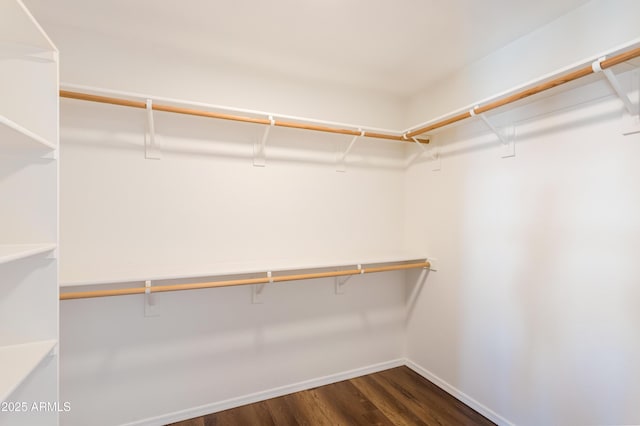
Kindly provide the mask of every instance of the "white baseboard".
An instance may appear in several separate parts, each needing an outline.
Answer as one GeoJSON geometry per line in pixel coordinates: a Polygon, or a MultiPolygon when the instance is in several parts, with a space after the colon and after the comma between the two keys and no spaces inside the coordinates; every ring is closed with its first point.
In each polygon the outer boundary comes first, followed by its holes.
{"type": "Polygon", "coordinates": [[[412,370],[423,377],[436,385],[451,395],[487,418],[500,426],[515,426],[515,424],[509,421],[495,412],[456,388],[436,375],[412,361],[407,359],[405,361],[405,365],[412,370]]]}
{"type": "Polygon", "coordinates": [[[205,405],[160,416],[145,419],[122,425],[123,426],[156,426],[185,420],[265,400],[341,381],[405,365],[405,359],[397,359],[360,368],[313,379],[300,382],[247,395],[205,405]]]}
{"type": "Polygon", "coordinates": [[[397,359],[347,371],[304,381],[251,394],[205,405],[160,416],[145,419],[122,425],[123,426],[156,426],[185,420],[265,400],[350,379],[404,365],[442,389],[500,426],[516,426],[514,424],[453,386],[428,370],[408,359],[397,359]]]}

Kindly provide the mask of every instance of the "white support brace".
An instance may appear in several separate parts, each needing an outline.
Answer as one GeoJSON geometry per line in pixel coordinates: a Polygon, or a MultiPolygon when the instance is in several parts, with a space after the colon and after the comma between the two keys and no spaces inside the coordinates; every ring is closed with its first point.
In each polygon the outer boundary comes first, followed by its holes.
{"type": "MultiPolygon", "coordinates": [[[[349,279],[354,275],[350,275],[341,279],[341,277],[335,277],[335,294],[337,295],[341,295],[345,293],[344,288],[344,286],[349,279]]],[[[357,268],[360,272],[361,275],[364,274],[364,270],[361,264],[357,264],[357,268]]]]}
{"type": "Polygon", "coordinates": [[[432,171],[437,171],[441,170],[441,159],[439,151],[435,146],[434,140],[434,136],[429,136],[430,145],[429,149],[425,148],[423,143],[422,143],[415,137],[410,137],[417,146],[422,150],[413,155],[407,163],[406,167],[408,167],[412,164],[424,153],[428,153],[430,157],[430,162],[432,171]]]}
{"type": "Polygon", "coordinates": [[[602,71],[607,79],[622,102],[630,115],[638,115],[638,105],[634,105],[629,96],[625,93],[616,76],[610,69],[602,70],[602,71]]]}
{"type": "Polygon", "coordinates": [[[268,138],[271,128],[275,125],[275,121],[273,116],[269,115],[270,125],[265,128],[263,135],[259,144],[254,144],[254,158],[253,162],[254,166],[259,167],[266,167],[266,160],[265,149],[268,138]]]}
{"type": "Polygon", "coordinates": [[[426,260],[426,261],[430,263],[430,265],[428,269],[431,271],[438,271],[439,267],[439,263],[436,258],[427,257],[426,260]]]}
{"type": "Polygon", "coordinates": [[[626,136],[637,134],[640,134],[640,69],[636,69],[632,75],[632,88],[631,92],[636,94],[637,98],[637,102],[635,111],[637,113],[633,115],[624,115],[622,122],[622,134],[626,136]]]}
{"type": "MultiPolygon", "coordinates": [[[[263,302],[262,296],[266,283],[261,284],[256,284],[252,286],[252,304],[262,304],[263,302]]],[[[269,284],[273,284],[274,282],[273,278],[272,271],[267,271],[267,276],[269,284]]]]}
{"type": "Polygon", "coordinates": [[[145,145],[145,159],[161,159],[161,150],[159,145],[156,141],[155,129],[153,111],[153,104],[151,99],[146,99],[146,118],[145,145]]]}
{"type": "Polygon", "coordinates": [[[337,155],[337,159],[336,172],[346,172],[346,160],[347,156],[355,144],[355,143],[359,137],[363,137],[366,132],[359,128],[358,130],[360,133],[359,135],[355,135],[352,139],[346,150],[342,153],[338,147],[337,155]]]}
{"type": "MultiPolygon", "coordinates": [[[[428,151],[423,145],[417,138],[418,137],[412,137],[411,139],[421,148],[423,152],[428,152],[428,151]]],[[[432,154],[432,159],[433,157],[433,152],[432,154]]]]}
{"type": "Polygon", "coordinates": [[[147,280],[145,283],[144,307],[145,309],[145,317],[156,317],[160,315],[159,310],[159,305],[157,305],[156,295],[151,292],[151,281],[147,280]]]}
{"type": "Polygon", "coordinates": [[[263,291],[265,286],[265,284],[256,284],[252,286],[252,304],[261,304],[263,303],[262,296],[263,291]]]}
{"type": "MultiPolygon", "coordinates": [[[[419,147],[423,149],[422,150],[418,150],[411,155],[405,162],[405,163],[404,167],[407,168],[411,166],[417,159],[427,151],[421,146],[419,147]]],[[[415,138],[411,138],[414,139],[415,142],[415,138]]]]}
{"type": "Polygon", "coordinates": [[[472,118],[476,116],[481,119],[492,132],[497,136],[501,143],[502,151],[501,157],[504,158],[511,157],[515,157],[515,136],[514,127],[512,126],[502,130],[497,129],[489,120],[484,114],[477,114],[475,110],[480,106],[476,106],[468,111],[472,118]]]}
{"type": "Polygon", "coordinates": [[[592,63],[592,68],[595,73],[602,72],[617,95],[623,103],[628,113],[633,116],[638,114],[638,107],[634,105],[629,96],[625,93],[613,71],[609,69],[602,69],[601,64],[607,57],[602,57],[592,63]]]}

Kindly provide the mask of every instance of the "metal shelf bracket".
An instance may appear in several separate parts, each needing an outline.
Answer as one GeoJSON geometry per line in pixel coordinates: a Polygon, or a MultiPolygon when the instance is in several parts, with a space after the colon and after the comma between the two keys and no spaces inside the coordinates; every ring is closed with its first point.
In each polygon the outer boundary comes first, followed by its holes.
{"type": "Polygon", "coordinates": [[[595,74],[596,73],[602,72],[605,77],[614,91],[623,103],[627,111],[631,115],[638,115],[638,106],[633,104],[631,100],[620,84],[617,78],[611,69],[602,69],[601,64],[607,57],[602,57],[592,63],[592,68],[595,74]]]}
{"type": "Polygon", "coordinates": [[[254,154],[253,165],[256,167],[266,167],[266,160],[265,149],[268,138],[271,128],[275,125],[275,121],[273,116],[269,115],[270,125],[265,128],[263,135],[259,144],[258,143],[254,144],[254,154]]]}
{"type": "Polygon", "coordinates": [[[147,280],[145,283],[144,306],[144,311],[145,317],[158,317],[160,314],[159,310],[159,306],[157,303],[156,295],[151,293],[152,285],[151,281],[147,280]]]}
{"type": "Polygon", "coordinates": [[[338,148],[337,156],[337,160],[336,171],[339,172],[346,172],[346,160],[347,156],[352,149],[356,142],[359,137],[363,137],[366,133],[360,128],[357,130],[361,133],[353,137],[350,143],[344,152],[340,152],[340,149],[338,148]]]}
{"type": "Polygon", "coordinates": [[[145,141],[145,158],[157,160],[161,159],[161,150],[159,145],[156,140],[154,120],[153,111],[153,103],[151,99],[146,99],[146,118],[145,141]]]}
{"type": "MultiPolygon", "coordinates": [[[[263,302],[262,296],[266,283],[261,284],[254,284],[252,287],[252,304],[262,304],[263,302]]],[[[273,284],[274,282],[273,278],[272,271],[267,271],[267,276],[269,284],[273,284]]]]}
{"type": "MultiPolygon", "coordinates": [[[[622,102],[628,115],[623,117],[623,127],[622,132],[624,136],[640,133],[640,93],[638,96],[638,102],[635,104],[622,87],[618,79],[611,69],[602,69],[601,64],[607,57],[602,57],[592,63],[592,70],[597,73],[601,72],[605,77],[615,93],[622,102]]],[[[640,71],[636,71],[633,77],[634,90],[640,92],[640,71]]]]}
{"type": "Polygon", "coordinates": [[[511,126],[501,129],[495,127],[484,114],[477,114],[475,110],[480,106],[477,105],[468,112],[473,117],[478,116],[492,132],[497,136],[501,143],[501,158],[515,157],[515,127],[511,126]]]}
{"type": "MultiPolygon", "coordinates": [[[[345,294],[345,290],[344,287],[347,282],[353,277],[353,275],[349,275],[345,277],[335,277],[335,293],[336,295],[340,295],[345,294]]],[[[365,271],[363,268],[361,264],[357,264],[357,268],[360,272],[361,276],[365,271]]]]}
{"type": "Polygon", "coordinates": [[[430,264],[429,268],[425,268],[425,269],[429,269],[431,271],[438,271],[439,267],[439,263],[436,258],[427,257],[426,260],[430,264]]]}
{"type": "MultiPolygon", "coordinates": [[[[441,170],[441,158],[439,149],[435,146],[435,140],[433,136],[428,136],[430,148],[429,149],[425,148],[423,143],[422,143],[415,137],[411,137],[411,140],[421,149],[411,157],[405,166],[407,167],[414,163],[419,157],[425,153],[429,155],[431,167],[432,171],[437,171],[441,170]]],[[[407,135],[405,134],[403,137],[407,135]]]]}

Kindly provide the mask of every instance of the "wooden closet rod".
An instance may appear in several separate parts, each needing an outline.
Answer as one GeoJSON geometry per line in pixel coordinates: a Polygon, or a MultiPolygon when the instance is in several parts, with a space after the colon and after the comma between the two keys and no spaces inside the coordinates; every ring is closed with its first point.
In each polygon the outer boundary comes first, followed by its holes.
{"type": "MultiPolygon", "coordinates": [[[[475,108],[475,114],[481,114],[539,93],[586,76],[595,72],[592,68],[592,64],[557,77],[551,80],[494,101],[482,106],[475,108]]],[[[441,128],[468,118],[472,117],[472,113],[468,111],[454,116],[416,129],[405,134],[410,139],[411,138],[433,130],[441,128]]],[[[600,68],[606,69],[640,56],[640,47],[628,51],[611,57],[600,62],[600,68]]]]}
{"type": "MultiPolygon", "coordinates": [[[[383,133],[366,131],[362,132],[356,130],[285,121],[275,119],[273,123],[274,126],[284,127],[315,131],[366,137],[415,143],[412,139],[407,139],[402,136],[383,133]]],[[[235,121],[266,125],[271,125],[271,121],[267,118],[258,118],[208,111],[153,103],[152,109],[158,111],[182,114],[235,121]]],[[[146,109],[146,103],[142,101],[138,101],[90,94],[64,90],[60,90],[60,97],[115,105],[146,109]]],[[[418,139],[419,143],[428,144],[429,139],[418,139]]]]}
{"type": "MultiPolygon", "coordinates": [[[[320,278],[346,276],[380,272],[422,268],[429,268],[431,264],[427,261],[423,262],[357,269],[290,275],[252,278],[232,280],[212,282],[181,284],[158,286],[153,286],[149,289],[151,293],[176,291],[223,287],[256,284],[265,284],[270,283],[320,278]]],[[[132,288],[78,292],[69,292],[60,294],[60,300],[78,299],[139,294],[144,294],[146,290],[145,286],[132,288]]]]}

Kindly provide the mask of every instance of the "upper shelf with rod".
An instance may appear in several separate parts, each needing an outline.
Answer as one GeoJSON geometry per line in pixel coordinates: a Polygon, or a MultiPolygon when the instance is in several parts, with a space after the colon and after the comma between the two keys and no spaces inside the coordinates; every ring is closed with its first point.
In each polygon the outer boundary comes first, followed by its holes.
{"type": "Polygon", "coordinates": [[[91,298],[179,291],[233,286],[271,284],[282,282],[334,277],[345,277],[362,274],[413,269],[433,269],[432,262],[424,256],[394,256],[379,258],[370,258],[360,262],[344,262],[288,265],[287,267],[277,267],[256,269],[247,267],[235,269],[228,269],[214,274],[181,276],[169,276],[152,278],[119,280],[120,283],[145,282],[145,286],[76,291],[65,291],[70,287],[103,284],[117,284],[118,280],[97,282],[67,283],[65,290],[60,295],[60,300],[91,298]],[[184,281],[189,279],[215,276],[250,275],[261,275],[257,277],[240,278],[229,280],[218,280],[193,283],[184,281]],[[171,281],[171,283],[151,286],[151,281],[171,281]],[[175,285],[175,280],[184,282],[175,285]]]}
{"type": "MultiPolygon", "coordinates": [[[[148,108],[148,99],[152,100],[150,107],[153,111],[157,111],[173,113],[264,125],[346,135],[406,142],[414,142],[403,137],[401,133],[393,130],[375,129],[362,126],[324,121],[259,111],[245,110],[220,106],[167,99],[153,98],[144,95],[95,89],[63,84],[63,90],[60,91],[60,97],[142,109],[148,108]]],[[[428,139],[419,139],[420,143],[428,144],[428,139]]]]}
{"type": "MultiPolygon", "coordinates": [[[[617,49],[613,54],[593,62],[583,63],[514,89],[505,94],[477,104],[460,112],[447,115],[401,131],[374,129],[353,125],[348,125],[263,112],[181,101],[156,99],[151,100],[149,96],[67,85],[60,92],[60,97],[144,109],[212,118],[280,127],[284,127],[346,135],[356,137],[373,138],[421,144],[428,144],[430,139],[417,137],[478,115],[482,117],[485,113],[601,71],[605,71],[610,68],[640,56],[639,42],[635,41],[625,48],[617,49]]],[[[620,94],[610,72],[604,74],[620,94]]]]}
{"type": "Polygon", "coordinates": [[[638,114],[638,106],[630,106],[625,94],[621,93],[614,76],[609,69],[615,66],[640,57],[640,41],[636,40],[628,45],[594,61],[589,61],[569,67],[554,74],[516,88],[483,102],[476,103],[470,108],[466,108],[461,112],[452,113],[444,116],[407,129],[403,134],[406,138],[411,138],[426,134],[473,117],[477,115],[482,117],[482,114],[516,102],[596,73],[602,72],[613,87],[617,95],[621,97],[627,109],[633,114],[638,114]]]}
{"type": "Polygon", "coordinates": [[[214,263],[205,269],[197,268],[188,268],[184,270],[167,269],[163,270],[154,269],[153,273],[145,275],[138,272],[134,273],[119,273],[110,275],[105,272],[101,273],[99,278],[95,278],[94,273],[63,278],[60,283],[61,288],[139,282],[147,280],[160,281],[166,281],[190,279],[217,276],[245,275],[259,273],[269,270],[283,272],[287,271],[316,270],[341,267],[359,264],[384,264],[423,260],[427,258],[422,254],[416,253],[394,252],[395,253],[343,257],[296,259],[264,260],[233,262],[224,262],[214,263]]]}

